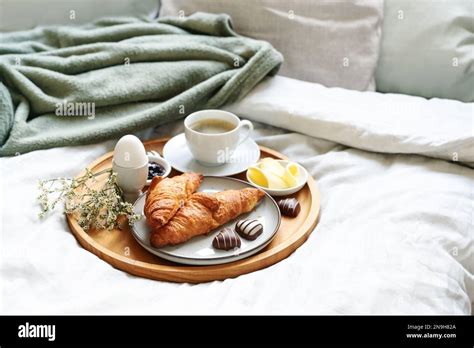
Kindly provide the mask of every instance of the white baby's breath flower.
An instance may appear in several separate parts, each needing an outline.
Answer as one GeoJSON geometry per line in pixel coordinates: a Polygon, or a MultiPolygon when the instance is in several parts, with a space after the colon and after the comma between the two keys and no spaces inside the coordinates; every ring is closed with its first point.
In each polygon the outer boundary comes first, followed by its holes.
{"type": "Polygon", "coordinates": [[[120,228],[118,221],[119,216],[127,216],[130,225],[142,218],[133,212],[133,208],[131,204],[123,200],[122,191],[116,183],[116,174],[109,169],[94,173],[87,167],[83,176],[76,178],[60,178],[37,182],[40,193],[37,197],[41,207],[40,218],[44,217],[46,213],[54,209],[60,202],[64,203],[64,212],[68,214],[75,214],[78,218],[79,225],[87,232],[90,228],[107,229],[120,228]],[[97,177],[102,175],[108,175],[102,187],[92,188],[88,185],[88,182],[97,182],[97,177]]]}

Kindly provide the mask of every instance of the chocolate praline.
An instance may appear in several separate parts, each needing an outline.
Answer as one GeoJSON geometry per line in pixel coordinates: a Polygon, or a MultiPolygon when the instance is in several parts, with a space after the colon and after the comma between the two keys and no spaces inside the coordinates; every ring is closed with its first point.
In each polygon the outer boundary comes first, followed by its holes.
{"type": "Polygon", "coordinates": [[[301,209],[301,208],[300,204],[297,199],[293,198],[286,198],[278,201],[277,203],[279,207],[282,214],[283,215],[291,217],[295,217],[300,213],[301,209]]]}
{"type": "Polygon", "coordinates": [[[263,225],[256,219],[243,219],[245,220],[240,220],[236,223],[235,227],[235,231],[242,237],[248,240],[254,240],[258,237],[263,233],[263,225]]]}
{"type": "Polygon", "coordinates": [[[235,231],[230,228],[226,227],[216,235],[216,236],[213,240],[212,244],[214,248],[222,250],[230,250],[236,248],[240,248],[241,244],[241,241],[239,237],[235,232],[235,231]]]}

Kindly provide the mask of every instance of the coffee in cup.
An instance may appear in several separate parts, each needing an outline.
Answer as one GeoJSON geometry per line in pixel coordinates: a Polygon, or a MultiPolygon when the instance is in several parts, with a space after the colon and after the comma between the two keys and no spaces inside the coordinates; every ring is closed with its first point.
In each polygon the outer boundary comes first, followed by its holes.
{"type": "Polygon", "coordinates": [[[190,125],[191,129],[199,133],[208,134],[215,134],[226,133],[231,131],[237,127],[234,124],[230,122],[216,118],[212,119],[204,119],[196,122],[190,125]]]}

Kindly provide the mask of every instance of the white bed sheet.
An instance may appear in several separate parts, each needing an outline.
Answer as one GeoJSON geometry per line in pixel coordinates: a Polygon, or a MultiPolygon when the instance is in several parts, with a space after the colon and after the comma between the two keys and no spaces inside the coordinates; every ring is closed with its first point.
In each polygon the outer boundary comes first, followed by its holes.
{"type": "MultiPolygon", "coordinates": [[[[468,167],[437,158],[450,158],[455,151],[463,162],[473,162],[472,104],[395,95],[384,95],[332,89],[276,76],[265,81],[240,102],[227,108],[246,118],[292,129],[306,135],[259,124],[254,136],[260,144],[274,148],[303,164],[317,181],[321,191],[322,205],[320,222],[306,243],[285,260],[267,269],[233,279],[196,285],[167,283],[139,278],[115,269],[81,247],[69,231],[63,215],[58,213],[42,221],[37,220],[36,183],[38,179],[61,176],[73,176],[88,163],[114,146],[114,140],[95,145],[49,149],[0,160],[0,210],[1,214],[0,253],[0,313],[6,314],[471,314],[474,298],[474,171],[468,167]],[[410,104],[404,112],[397,114],[390,111],[410,104]],[[412,154],[421,153],[431,157],[412,154]]],[[[182,132],[181,121],[141,133],[144,139],[182,132]]]]}

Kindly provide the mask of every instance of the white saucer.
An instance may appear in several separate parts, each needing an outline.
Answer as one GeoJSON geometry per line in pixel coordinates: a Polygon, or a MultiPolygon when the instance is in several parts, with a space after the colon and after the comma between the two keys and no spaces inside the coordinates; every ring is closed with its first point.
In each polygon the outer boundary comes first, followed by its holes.
{"type": "Polygon", "coordinates": [[[252,139],[248,139],[240,145],[239,145],[230,158],[228,163],[218,166],[213,167],[209,166],[204,166],[195,160],[187,146],[184,133],[181,133],[168,141],[165,145],[163,151],[163,156],[171,165],[175,169],[181,172],[195,172],[210,176],[231,176],[247,170],[248,167],[255,164],[260,159],[260,150],[257,144],[252,139]]]}

